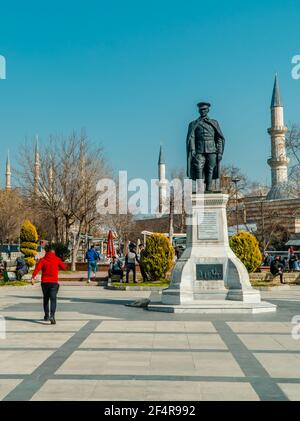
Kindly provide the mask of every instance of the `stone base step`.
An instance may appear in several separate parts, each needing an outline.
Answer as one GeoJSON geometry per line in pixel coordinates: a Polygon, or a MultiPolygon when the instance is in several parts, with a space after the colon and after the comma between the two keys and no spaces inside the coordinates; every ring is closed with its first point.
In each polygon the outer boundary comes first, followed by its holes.
{"type": "Polygon", "coordinates": [[[172,313],[189,313],[212,314],[228,313],[251,314],[255,314],[268,312],[272,312],[276,311],[276,305],[267,302],[253,303],[246,303],[235,301],[218,300],[212,301],[213,300],[207,301],[202,300],[189,304],[183,304],[175,305],[156,303],[150,303],[147,308],[150,311],[154,311],[172,313]]]}

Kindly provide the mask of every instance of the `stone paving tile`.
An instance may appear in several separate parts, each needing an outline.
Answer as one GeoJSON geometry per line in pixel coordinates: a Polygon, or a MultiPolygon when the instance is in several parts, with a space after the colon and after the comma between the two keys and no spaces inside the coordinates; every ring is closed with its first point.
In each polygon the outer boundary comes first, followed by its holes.
{"type": "Polygon", "coordinates": [[[281,336],[272,335],[273,338],[279,343],[287,350],[295,351],[299,351],[299,355],[300,353],[300,340],[298,339],[299,340],[294,339],[291,335],[279,335],[281,336]]]}
{"type": "Polygon", "coordinates": [[[270,335],[262,335],[249,334],[245,335],[238,335],[241,340],[246,345],[248,349],[255,350],[276,350],[287,351],[285,350],[294,351],[300,351],[300,341],[292,338],[291,335],[278,335],[274,334],[270,335]]]}
{"type": "Polygon", "coordinates": [[[163,335],[159,334],[154,336],[153,344],[153,348],[160,348],[185,349],[189,349],[190,345],[188,340],[188,336],[185,334],[175,334],[167,333],[163,335]]]}
{"type": "Polygon", "coordinates": [[[28,332],[32,333],[39,332],[50,334],[54,332],[76,332],[83,326],[87,323],[87,320],[74,320],[76,321],[68,320],[60,320],[56,325],[52,325],[48,322],[41,321],[37,322],[33,318],[32,321],[6,320],[6,330],[9,334],[9,332],[24,332],[24,333],[28,332]]]}
{"type": "Polygon", "coordinates": [[[0,340],[0,351],[2,347],[3,348],[15,347],[18,348],[22,347],[27,348],[55,348],[62,346],[73,334],[73,332],[67,333],[59,333],[54,331],[29,333],[25,332],[13,333],[8,332],[5,340],[0,340]]]}
{"type": "Polygon", "coordinates": [[[184,322],[185,326],[185,331],[188,332],[205,332],[216,333],[216,329],[215,328],[211,322],[201,321],[186,321],[188,322],[184,322]]]}
{"type": "Polygon", "coordinates": [[[200,352],[202,353],[193,352],[192,354],[195,366],[195,375],[206,376],[217,376],[240,377],[244,377],[244,374],[238,364],[230,353],[224,352],[220,353],[212,352],[200,352]]]}
{"type": "Polygon", "coordinates": [[[151,363],[150,367],[152,375],[195,375],[195,366],[192,353],[186,353],[174,352],[170,353],[166,352],[153,352],[151,355],[151,363]]]}
{"type": "Polygon", "coordinates": [[[300,401],[300,384],[283,384],[279,383],[279,386],[286,395],[290,401],[300,401]]]}
{"type": "Polygon", "coordinates": [[[43,351],[27,350],[18,351],[14,350],[10,351],[2,350],[0,353],[0,374],[16,374],[20,375],[25,374],[29,374],[41,364],[52,354],[52,351],[43,351]]]}
{"type": "Polygon", "coordinates": [[[195,334],[189,335],[190,334],[187,335],[190,346],[190,348],[195,349],[216,349],[225,350],[229,349],[227,347],[221,338],[218,334],[203,334],[193,335],[195,334]]]}
{"type": "Polygon", "coordinates": [[[155,331],[155,322],[149,321],[151,322],[145,321],[137,321],[131,320],[133,321],[105,321],[98,326],[95,330],[95,332],[107,331],[108,332],[118,331],[123,332],[130,331],[135,332],[147,332],[147,331],[151,332],[155,331]]]}
{"type": "Polygon", "coordinates": [[[48,380],[41,388],[32,398],[31,400],[36,401],[70,401],[68,400],[77,401],[84,401],[90,399],[91,396],[93,396],[93,392],[97,383],[96,380],[67,380],[48,380]]]}
{"type": "Polygon", "coordinates": [[[81,348],[127,348],[125,347],[132,348],[175,349],[218,349],[225,350],[228,349],[218,334],[207,334],[184,334],[180,333],[176,334],[168,333],[161,334],[147,333],[98,333],[97,333],[91,334],[87,340],[82,344],[81,348]]]}
{"type": "Polygon", "coordinates": [[[105,333],[97,332],[91,334],[82,344],[79,348],[113,348],[111,349],[120,348],[152,348],[154,335],[153,333],[146,334],[144,333],[105,333]]]}
{"type": "Polygon", "coordinates": [[[189,333],[198,332],[200,333],[205,332],[212,333],[216,333],[216,330],[211,322],[203,322],[199,321],[193,322],[194,321],[189,322],[183,321],[178,322],[170,321],[147,321],[132,320],[128,321],[118,321],[114,322],[106,321],[99,325],[96,331],[117,331],[158,332],[191,332],[189,333]]]}
{"type": "Polygon", "coordinates": [[[98,374],[149,374],[150,370],[150,362],[151,352],[121,352],[116,351],[112,352],[108,351],[78,351],[73,353],[69,359],[64,363],[56,373],[57,374],[85,374],[89,375],[98,374]]]}
{"type": "Polygon", "coordinates": [[[0,400],[1,400],[12,390],[21,382],[21,379],[1,379],[0,382],[0,400]]]}
{"type": "Polygon", "coordinates": [[[219,401],[258,401],[260,400],[258,396],[255,392],[251,385],[249,383],[229,382],[231,383],[219,382],[201,382],[200,385],[202,400],[219,401]]]}
{"type": "Polygon", "coordinates": [[[275,354],[270,352],[265,354],[255,353],[254,355],[264,367],[267,371],[271,377],[280,378],[300,378],[300,354],[290,354],[286,353],[282,354],[275,354]]]}
{"type": "Polygon", "coordinates": [[[186,322],[180,321],[158,321],[160,322],[156,322],[156,331],[158,332],[162,331],[163,332],[182,332],[186,331],[186,327],[189,328],[194,328],[195,330],[195,326],[192,326],[186,325],[186,322]]]}
{"type": "Polygon", "coordinates": [[[83,400],[126,401],[130,400],[147,401],[190,401],[219,400],[260,400],[249,383],[229,382],[199,382],[177,381],[165,381],[115,380],[49,380],[34,396],[31,400],[83,400]]]}
{"type": "Polygon", "coordinates": [[[227,323],[235,333],[241,333],[287,333],[291,334],[292,327],[291,323],[281,322],[227,322],[227,323]]]}

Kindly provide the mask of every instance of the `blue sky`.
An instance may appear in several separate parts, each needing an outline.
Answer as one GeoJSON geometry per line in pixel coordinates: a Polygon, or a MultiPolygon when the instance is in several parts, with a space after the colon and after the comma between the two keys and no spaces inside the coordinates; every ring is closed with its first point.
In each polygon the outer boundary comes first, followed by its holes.
{"type": "Polygon", "coordinates": [[[7,58],[7,80],[0,80],[0,171],[3,184],[6,149],[10,149],[12,165],[20,143],[38,133],[43,144],[51,133],[68,135],[73,129],[80,130],[83,126],[92,140],[103,145],[108,159],[116,170],[127,169],[130,177],[156,177],[159,146],[162,142],[169,170],[178,167],[185,167],[185,139],[188,122],[197,117],[196,103],[201,100],[212,102],[211,116],[219,120],[227,141],[223,162],[237,165],[254,180],[265,182],[270,180],[270,172],[266,163],[270,149],[270,142],[267,132],[270,122],[269,110],[274,74],[278,71],[285,110],[286,122],[300,122],[300,82],[291,78],[292,56],[300,54],[299,29],[300,4],[296,0],[248,1],[187,0],[117,1],[22,1],[0,2],[0,54],[7,58]]]}

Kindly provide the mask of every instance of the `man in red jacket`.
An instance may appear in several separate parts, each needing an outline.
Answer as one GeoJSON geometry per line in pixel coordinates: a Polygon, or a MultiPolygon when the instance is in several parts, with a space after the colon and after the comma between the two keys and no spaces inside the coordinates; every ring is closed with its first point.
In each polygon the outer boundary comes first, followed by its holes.
{"type": "Polygon", "coordinates": [[[57,302],[57,295],[59,287],[58,280],[58,269],[66,270],[65,264],[63,262],[60,258],[56,256],[54,247],[51,245],[45,248],[46,252],[45,256],[41,259],[39,261],[36,266],[32,275],[32,285],[34,285],[35,279],[38,273],[42,271],[41,285],[43,293],[43,302],[44,310],[45,314],[44,319],[46,321],[50,320],[51,323],[56,325],[55,314],[57,302]],[[50,319],[49,318],[49,298],[51,303],[50,314],[50,319]]]}

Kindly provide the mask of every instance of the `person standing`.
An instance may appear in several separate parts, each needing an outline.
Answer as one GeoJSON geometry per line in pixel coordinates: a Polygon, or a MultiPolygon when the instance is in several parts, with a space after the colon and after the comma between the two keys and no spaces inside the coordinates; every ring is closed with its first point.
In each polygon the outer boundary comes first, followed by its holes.
{"type": "Polygon", "coordinates": [[[136,262],[140,263],[136,253],[136,248],[130,248],[125,258],[126,272],[126,283],[129,283],[129,275],[132,270],[133,274],[133,283],[136,283],[136,262]]]}
{"type": "Polygon", "coordinates": [[[140,266],[140,270],[143,280],[143,282],[147,282],[149,279],[144,267],[143,258],[145,254],[145,249],[144,244],[140,244],[139,248],[140,248],[139,262],[140,266]]]}
{"type": "Polygon", "coordinates": [[[88,250],[86,254],[86,258],[88,265],[88,281],[86,282],[90,283],[91,273],[92,270],[94,273],[94,278],[96,278],[97,267],[97,263],[100,259],[100,257],[99,253],[95,250],[94,245],[91,245],[90,249],[88,250]]]}
{"type": "Polygon", "coordinates": [[[65,264],[55,253],[55,248],[50,245],[45,248],[46,252],[45,256],[41,259],[40,259],[35,268],[32,275],[32,285],[34,285],[36,277],[41,270],[42,274],[41,285],[43,294],[44,320],[49,321],[50,320],[51,324],[56,324],[55,316],[57,304],[57,294],[59,289],[58,278],[58,269],[66,270],[65,264]],[[50,318],[49,315],[49,299],[50,301],[50,318]]]}
{"type": "Polygon", "coordinates": [[[295,254],[294,255],[294,251],[291,255],[290,253],[289,266],[289,268],[292,272],[294,269],[294,264],[297,258],[295,254]]]}
{"type": "Polygon", "coordinates": [[[279,275],[280,279],[280,281],[282,284],[286,282],[284,282],[283,273],[283,265],[280,261],[280,260],[279,256],[276,256],[274,260],[271,263],[270,267],[270,271],[274,277],[278,275],[279,275]]]}
{"type": "Polygon", "coordinates": [[[9,243],[8,242],[7,249],[8,260],[11,260],[11,247],[9,243]]]}
{"type": "Polygon", "coordinates": [[[263,266],[270,266],[270,265],[272,261],[272,256],[270,255],[266,252],[264,254],[263,266]]]}

